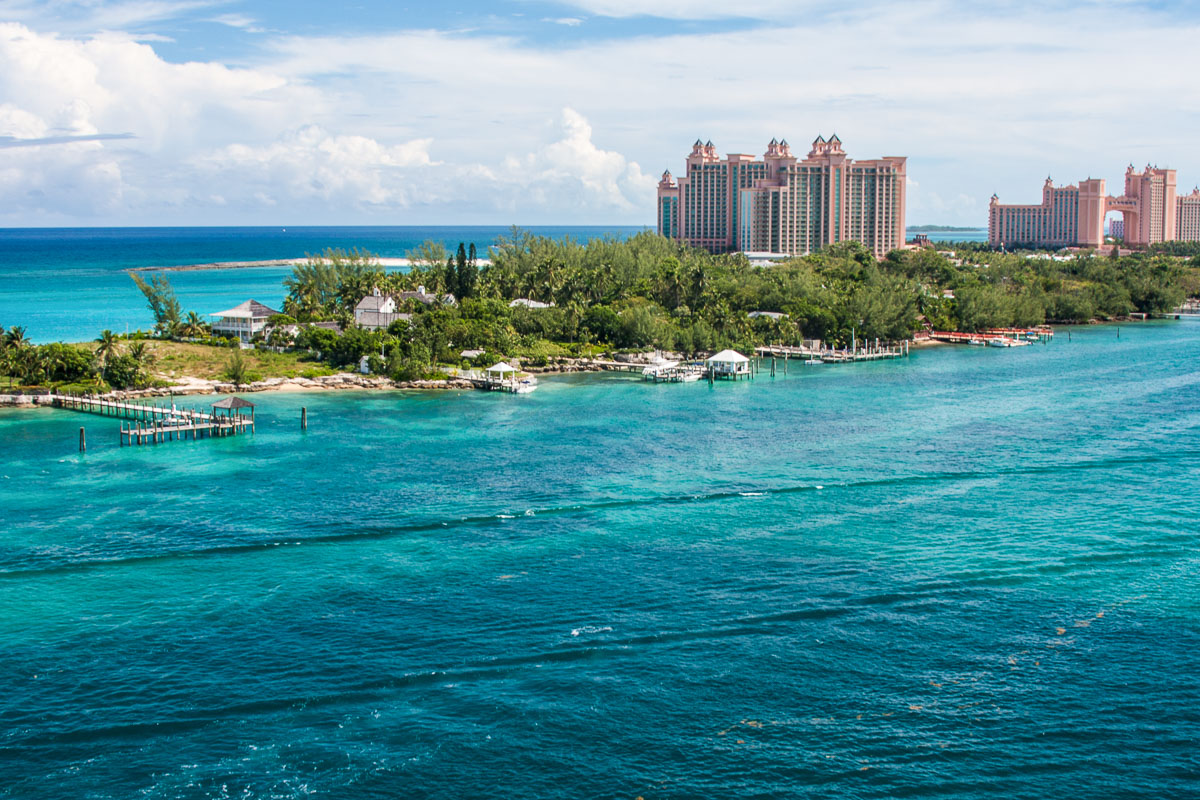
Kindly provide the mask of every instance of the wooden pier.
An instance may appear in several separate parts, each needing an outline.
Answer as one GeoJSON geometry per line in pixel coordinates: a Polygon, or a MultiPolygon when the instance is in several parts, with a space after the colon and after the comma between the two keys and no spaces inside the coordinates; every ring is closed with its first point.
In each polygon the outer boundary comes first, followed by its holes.
{"type": "Polygon", "coordinates": [[[206,422],[194,418],[189,421],[155,421],[149,425],[127,426],[122,424],[120,433],[122,446],[127,445],[156,444],[164,442],[190,438],[194,441],[199,438],[229,436],[254,431],[254,421],[243,417],[218,415],[214,414],[206,422]]]}
{"type": "Polygon", "coordinates": [[[173,404],[169,407],[127,400],[119,400],[90,395],[61,394],[54,397],[53,405],[65,409],[133,421],[128,425],[120,424],[120,445],[156,444],[169,441],[228,436],[255,432],[254,404],[234,396],[214,402],[209,411],[192,408],[180,408],[173,404]],[[249,417],[242,414],[249,409],[249,417]]]}
{"type": "Polygon", "coordinates": [[[765,346],[756,348],[755,353],[760,358],[800,359],[823,363],[848,363],[865,362],[901,358],[908,355],[908,342],[898,345],[868,345],[851,349],[822,348],[818,349],[803,347],[776,345],[765,346]]]}

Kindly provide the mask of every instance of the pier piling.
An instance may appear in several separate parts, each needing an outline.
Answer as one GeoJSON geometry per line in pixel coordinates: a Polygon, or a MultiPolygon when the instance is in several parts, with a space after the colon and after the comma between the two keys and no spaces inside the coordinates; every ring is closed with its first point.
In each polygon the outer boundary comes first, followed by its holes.
{"type": "Polygon", "coordinates": [[[307,428],[307,411],[306,407],[302,407],[301,412],[301,430],[306,432],[307,428]]]}
{"type": "Polygon", "coordinates": [[[86,445],[85,428],[81,427],[79,431],[79,452],[86,452],[86,445]]]}

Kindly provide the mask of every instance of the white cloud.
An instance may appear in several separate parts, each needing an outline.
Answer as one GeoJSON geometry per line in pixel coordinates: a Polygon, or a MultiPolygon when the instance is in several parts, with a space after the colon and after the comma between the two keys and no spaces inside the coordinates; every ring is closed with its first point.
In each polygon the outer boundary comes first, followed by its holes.
{"type": "MultiPolygon", "coordinates": [[[[1154,162],[1178,168],[1181,186],[1200,181],[1200,160],[1190,135],[1200,123],[1200,103],[1191,78],[1200,70],[1200,26],[1188,15],[1119,2],[1095,2],[1082,11],[1053,0],[1042,7],[1020,0],[984,11],[932,0],[912,4],[841,7],[748,0],[731,11],[773,20],[768,26],[573,41],[546,47],[529,38],[416,29],[357,36],[263,34],[234,68],[215,61],[171,63],[143,39],[156,33],[48,34],[27,25],[0,23],[0,137],[77,140],[40,147],[0,148],[0,222],[16,224],[42,212],[97,213],[124,223],[186,221],[372,222],[404,209],[406,221],[646,223],[653,219],[654,185],[639,165],[679,172],[690,141],[711,138],[722,151],[759,153],[772,136],[788,137],[800,152],[816,134],[838,132],[852,158],[909,155],[911,222],[977,223],[993,190],[1007,201],[1036,200],[1047,171],[1065,182],[1092,174],[1118,179],[1125,163],[1154,162]],[[221,196],[226,216],[203,217],[221,196]],[[268,199],[276,203],[270,219],[255,216],[268,199]],[[135,139],[77,141],[127,133],[135,139]],[[1116,66],[1115,53],[1140,53],[1116,66]]],[[[714,19],[732,7],[709,0],[674,1],[656,10],[657,15],[714,19]]],[[[96,4],[142,22],[195,3],[96,4]]],[[[634,15],[641,7],[625,0],[576,0],[581,14],[634,15]]],[[[232,11],[212,18],[245,29],[256,21],[232,11]]],[[[90,9],[92,0],[54,6],[90,9]]]]}
{"type": "Polygon", "coordinates": [[[642,173],[640,166],[617,152],[602,150],[594,144],[592,125],[575,109],[565,108],[562,113],[563,138],[523,158],[509,157],[504,160],[502,173],[504,180],[535,192],[545,202],[571,202],[576,209],[631,210],[640,208],[654,191],[655,181],[642,173]]]}
{"type": "Polygon", "coordinates": [[[264,146],[233,144],[196,159],[200,174],[226,187],[226,193],[250,194],[261,201],[267,197],[270,205],[315,198],[331,203],[361,207],[384,205],[403,207],[411,203],[408,183],[402,172],[404,168],[433,166],[429,151],[432,139],[415,140],[392,146],[383,145],[371,138],[352,135],[332,135],[318,126],[309,125],[264,146]]]}
{"type": "Polygon", "coordinates": [[[561,18],[543,18],[542,21],[571,27],[576,27],[582,24],[583,20],[577,17],[565,17],[561,18]]]}

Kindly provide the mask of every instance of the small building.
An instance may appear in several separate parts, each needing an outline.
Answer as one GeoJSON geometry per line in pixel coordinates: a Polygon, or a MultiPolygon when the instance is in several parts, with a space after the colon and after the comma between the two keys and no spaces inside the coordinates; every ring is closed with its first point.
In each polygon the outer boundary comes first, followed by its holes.
{"type": "Polygon", "coordinates": [[[779,320],[788,317],[788,314],[780,312],[764,311],[755,310],[755,311],[748,312],[747,316],[752,319],[761,318],[769,318],[773,320],[779,320]]]}
{"type": "Polygon", "coordinates": [[[393,323],[400,320],[407,321],[411,319],[411,314],[397,311],[397,302],[394,297],[381,294],[378,288],[374,288],[372,293],[362,298],[356,305],[354,312],[355,323],[366,330],[380,330],[388,328],[393,323]]]}
{"type": "Polygon", "coordinates": [[[460,358],[472,360],[481,356],[486,352],[481,349],[466,349],[460,352],[460,358]]]}
{"type": "Polygon", "coordinates": [[[430,305],[439,302],[443,305],[451,306],[456,305],[456,299],[454,295],[450,293],[439,295],[427,292],[425,287],[421,284],[415,292],[407,291],[397,293],[396,297],[397,301],[414,300],[425,305],[430,305]]]}
{"type": "Polygon", "coordinates": [[[554,307],[554,302],[547,303],[526,298],[519,298],[512,300],[509,304],[509,308],[523,307],[529,309],[542,309],[554,307]]]}
{"type": "Polygon", "coordinates": [[[502,361],[490,367],[486,368],[486,372],[490,377],[494,377],[502,380],[506,376],[515,376],[518,370],[506,362],[502,361]]]}
{"type": "Polygon", "coordinates": [[[712,377],[717,378],[736,380],[741,377],[751,377],[750,359],[746,356],[732,350],[726,349],[708,358],[705,363],[712,377]]]}
{"type": "Polygon", "coordinates": [[[239,338],[241,342],[248,342],[265,328],[269,318],[280,313],[252,299],[231,309],[209,315],[218,319],[212,323],[213,334],[239,338]]]}
{"type": "Polygon", "coordinates": [[[760,251],[743,251],[743,254],[752,266],[770,266],[778,264],[787,260],[792,257],[787,253],[760,251]]]}

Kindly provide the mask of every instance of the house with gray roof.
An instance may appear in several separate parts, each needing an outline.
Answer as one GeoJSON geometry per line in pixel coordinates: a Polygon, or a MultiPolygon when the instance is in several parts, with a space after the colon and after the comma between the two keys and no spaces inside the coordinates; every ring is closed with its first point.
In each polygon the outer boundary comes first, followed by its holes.
{"type": "Polygon", "coordinates": [[[243,342],[248,342],[265,328],[269,318],[280,313],[252,299],[231,309],[208,315],[217,318],[211,325],[214,334],[239,339],[243,342]]]}
{"type": "Polygon", "coordinates": [[[388,328],[392,323],[401,320],[407,321],[411,319],[411,314],[398,312],[396,299],[388,295],[382,295],[377,287],[368,295],[362,298],[356,305],[354,312],[355,323],[368,330],[379,330],[388,328]]]}

